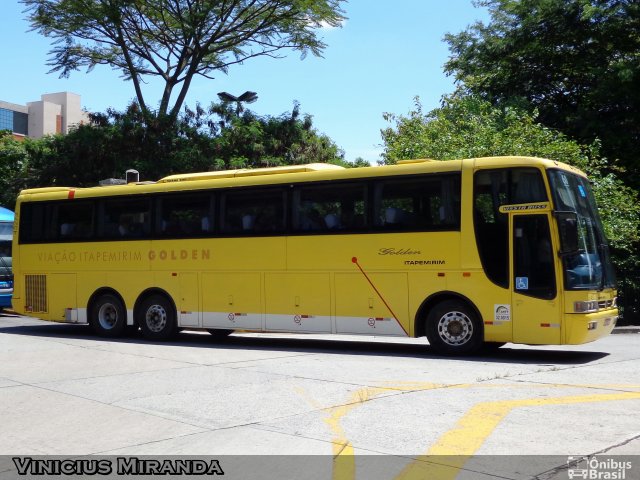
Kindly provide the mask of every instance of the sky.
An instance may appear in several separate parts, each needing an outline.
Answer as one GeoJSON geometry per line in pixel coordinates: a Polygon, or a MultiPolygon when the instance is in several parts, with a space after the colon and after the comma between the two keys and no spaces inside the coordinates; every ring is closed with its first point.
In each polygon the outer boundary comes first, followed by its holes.
{"type": "MultiPolygon", "coordinates": [[[[314,127],[331,138],[345,153],[345,158],[350,161],[360,157],[375,165],[383,149],[380,130],[387,127],[382,113],[406,114],[412,109],[414,97],[419,96],[425,111],[438,107],[442,96],[455,90],[453,79],[445,75],[443,67],[450,53],[443,38],[446,33],[458,33],[478,20],[487,22],[486,10],[472,6],[472,0],[351,0],[343,6],[347,19],[341,28],[323,28],[320,34],[327,46],[321,59],[310,54],[302,60],[298,52],[288,52],[282,59],[258,58],[230,68],[228,74],[218,73],[213,80],[199,77],[192,84],[185,103],[193,107],[197,101],[204,105],[218,100],[217,93],[225,91],[237,96],[248,90],[257,92],[258,100],[248,107],[259,115],[278,115],[291,111],[295,100],[300,103],[302,113],[312,115],[314,127]]],[[[0,80],[0,100],[23,105],[40,99],[40,94],[68,91],[81,95],[82,107],[89,111],[101,112],[111,107],[122,111],[135,97],[133,84],[120,79],[120,73],[102,65],[87,74],[84,70],[73,72],[68,79],[62,79],[46,65],[52,45],[50,40],[31,30],[25,18],[24,6],[16,0],[3,0],[3,14],[0,23],[0,44],[4,45],[2,62],[4,74],[0,80]]],[[[161,93],[160,83],[149,82],[145,87],[145,98],[150,106],[159,104],[161,93]]]]}

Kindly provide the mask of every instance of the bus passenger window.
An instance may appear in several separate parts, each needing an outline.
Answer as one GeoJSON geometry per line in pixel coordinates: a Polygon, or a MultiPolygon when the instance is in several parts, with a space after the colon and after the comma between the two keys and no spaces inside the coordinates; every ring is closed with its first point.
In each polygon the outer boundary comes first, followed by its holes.
{"type": "Polygon", "coordinates": [[[311,202],[305,202],[300,208],[298,212],[298,225],[301,230],[308,231],[318,230],[322,229],[325,221],[320,214],[318,206],[311,202]]]}
{"type": "Polygon", "coordinates": [[[118,232],[119,236],[124,237],[140,237],[143,235],[143,231],[142,224],[134,221],[133,216],[126,214],[120,216],[118,228],[118,232]]]}
{"type": "Polygon", "coordinates": [[[221,229],[223,233],[234,234],[243,234],[278,233],[284,231],[285,223],[284,192],[280,190],[264,190],[245,190],[238,192],[229,191],[222,196],[223,208],[221,229]]]}
{"type": "Polygon", "coordinates": [[[174,238],[197,237],[213,230],[211,201],[212,197],[207,194],[188,195],[180,194],[162,196],[160,203],[160,215],[159,230],[158,234],[162,237],[174,238]]]}
{"type": "Polygon", "coordinates": [[[104,201],[100,217],[98,235],[102,238],[126,238],[137,239],[149,237],[151,232],[151,203],[149,199],[145,198],[113,198],[104,201]]]}
{"type": "Polygon", "coordinates": [[[293,230],[300,232],[341,232],[366,230],[367,225],[365,199],[365,186],[361,184],[349,183],[328,186],[324,185],[300,185],[294,190],[293,199],[293,230]]]}
{"type": "Polygon", "coordinates": [[[94,207],[92,202],[81,201],[57,205],[56,212],[54,215],[57,227],[55,230],[61,240],[81,240],[90,238],[93,234],[94,217],[94,207]]]}
{"type": "Polygon", "coordinates": [[[457,230],[460,225],[460,179],[458,175],[450,174],[446,175],[425,175],[418,178],[397,179],[385,180],[377,183],[374,192],[374,225],[385,230],[400,231],[457,230]]]}

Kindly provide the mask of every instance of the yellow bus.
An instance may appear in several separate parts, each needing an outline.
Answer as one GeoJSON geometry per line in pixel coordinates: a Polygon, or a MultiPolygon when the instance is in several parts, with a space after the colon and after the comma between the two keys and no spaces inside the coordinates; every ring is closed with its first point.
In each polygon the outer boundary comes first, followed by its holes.
{"type": "Polygon", "coordinates": [[[486,346],[498,346],[507,342],[534,344],[582,344],[609,334],[617,321],[616,290],[607,244],[588,180],[581,171],[557,161],[523,157],[498,157],[447,161],[413,160],[390,166],[350,169],[324,164],[209,172],[169,176],[156,182],[132,182],[126,185],[85,188],[51,187],[21,191],[17,202],[13,253],[15,284],[13,306],[19,312],[50,320],[90,324],[98,334],[115,338],[128,328],[140,328],[147,339],[170,339],[178,329],[203,329],[221,338],[235,331],[355,334],[406,337],[426,336],[434,352],[465,355],[486,346]]]}

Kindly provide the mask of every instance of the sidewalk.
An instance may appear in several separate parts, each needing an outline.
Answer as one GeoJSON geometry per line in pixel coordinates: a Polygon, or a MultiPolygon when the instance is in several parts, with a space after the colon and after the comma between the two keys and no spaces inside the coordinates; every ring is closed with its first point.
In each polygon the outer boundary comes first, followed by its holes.
{"type": "Polygon", "coordinates": [[[635,334],[640,333],[640,326],[619,326],[614,328],[612,332],[612,334],[635,334]]]}

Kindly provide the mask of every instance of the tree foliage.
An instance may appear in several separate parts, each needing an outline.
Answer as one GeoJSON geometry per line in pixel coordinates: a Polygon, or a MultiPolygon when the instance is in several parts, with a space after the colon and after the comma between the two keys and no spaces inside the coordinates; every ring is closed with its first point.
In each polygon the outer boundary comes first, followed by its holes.
{"type": "Polygon", "coordinates": [[[613,162],[620,159],[631,175],[626,177],[635,186],[640,185],[640,176],[637,172],[640,165],[636,151],[640,138],[640,11],[640,2],[629,0],[484,0],[476,3],[488,8],[491,17],[489,24],[477,23],[460,33],[447,35],[451,56],[445,67],[447,73],[453,75],[463,88],[497,105],[521,105],[539,113],[537,120],[585,143],[601,139],[603,153],[613,162]]]}
{"type": "Polygon", "coordinates": [[[99,180],[110,178],[122,178],[128,168],[140,170],[142,180],[154,180],[170,174],[234,168],[246,168],[319,162],[327,162],[348,166],[354,166],[344,161],[344,154],[329,137],[316,131],[310,115],[301,115],[299,105],[295,104],[292,112],[276,116],[259,116],[249,110],[238,116],[232,105],[214,104],[207,108],[186,109],[176,122],[163,123],[161,119],[155,119],[156,125],[149,125],[138,105],[133,103],[125,112],[110,110],[103,114],[92,114],[92,124],[78,126],[67,135],[52,135],[37,139],[15,140],[9,131],[0,136],[0,203],[12,209],[20,189],[55,185],[78,186],[95,186],[99,180]]]}
{"type": "Polygon", "coordinates": [[[0,205],[13,210],[16,198],[20,190],[26,187],[28,183],[26,177],[29,156],[27,147],[31,140],[29,139],[22,141],[15,139],[10,131],[0,131],[0,205]]]}
{"type": "Polygon", "coordinates": [[[33,29],[54,40],[49,65],[64,78],[80,68],[92,69],[97,65],[108,65],[121,72],[124,78],[133,82],[138,103],[146,116],[149,112],[149,104],[143,92],[144,78],[157,77],[165,84],[157,116],[178,117],[193,78],[199,75],[210,79],[216,71],[226,72],[230,66],[260,56],[275,56],[283,49],[299,50],[303,56],[310,52],[320,56],[325,46],[316,32],[321,25],[339,26],[344,19],[340,4],[345,0],[21,0],[27,7],[28,17],[33,29]],[[174,89],[177,94],[172,104],[174,89]]]}
{"type": "Polygon", "coordinates": [[[216,132],[214,163],[216,169],[258,167],[313,163],[344,163],[344,154],[328,136],[318,133],[313,127],[311,115],[301,115],[297,102],[291,113],[286,113],[276,117],[270,116],[259,117],[250,111],[246,111],[241,115],[237,115],[232,107],[226,104],[214,104],[211,109],[221,120],[214,125],[216,132]]]}
{"type": "Polygon", "coordinates": [[[586,147],[558,132],[539,123],[535,115],[516,107],[496,108],[487,101],[476,97],[461,95],[453,95],[444,99],[441,107],[424,114],[420,101],[416,97],[414,109],[407,115],[384,114],[391,126],[382,131],[384,146],[384,163],[394,163],[399,160],[417,158],[431,158],[439,160],[507,155],[536,156],[564,162],[580,168],[590,176],[607,235],[612,245],[616,263],[622,268],[640,264],[638,253],[640,218],[640,205],[637,193],[625,185],[617,173],[609,171],[606,160],[600,156],[598,141],[586,147]]]}

